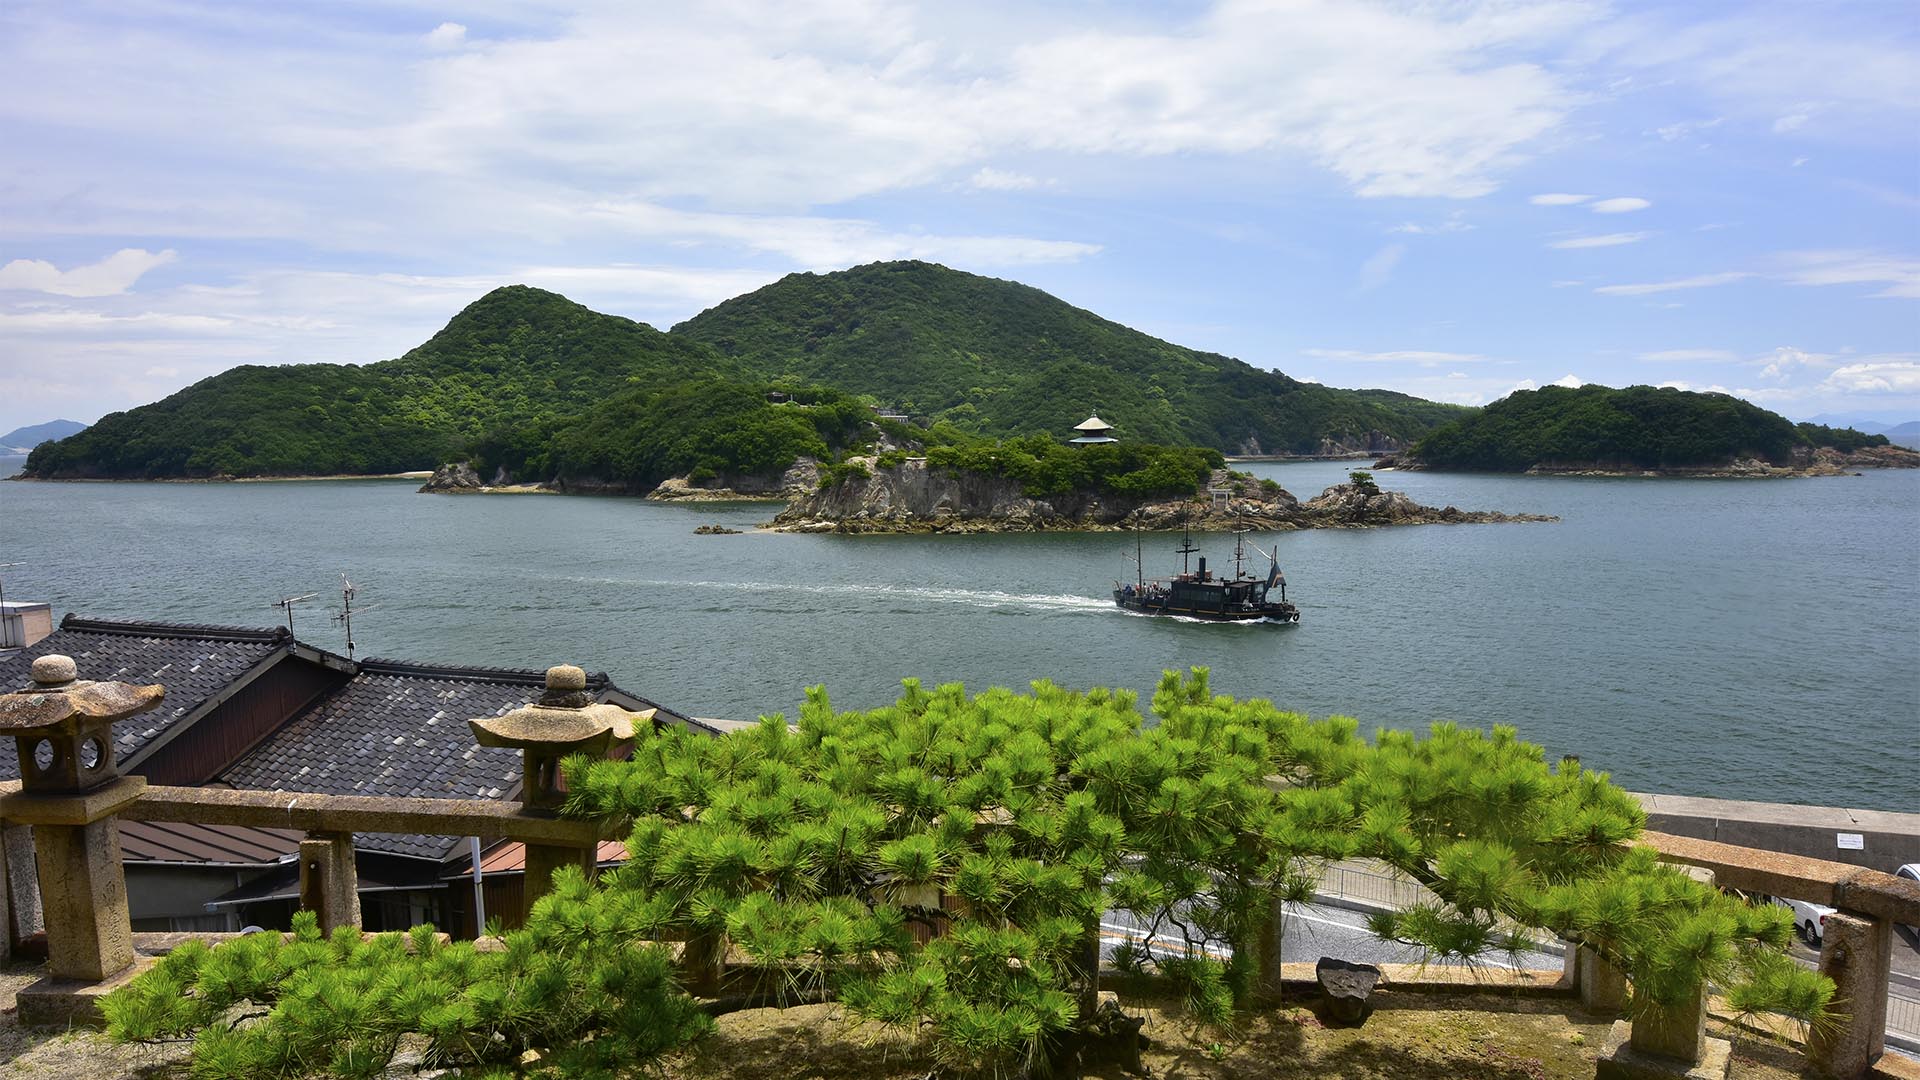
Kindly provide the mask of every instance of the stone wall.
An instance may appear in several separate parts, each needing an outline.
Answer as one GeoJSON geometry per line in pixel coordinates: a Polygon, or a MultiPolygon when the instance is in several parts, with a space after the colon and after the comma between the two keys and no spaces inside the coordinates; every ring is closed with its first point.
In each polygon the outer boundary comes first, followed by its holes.
{"type": "Polygon", "coordinates": [[[1899,865],[1920,862],[1920,814],[1728,800],[1634,792],[1648,814],[1648,826],[1651,830],[1764,850],[1845,863],[1890,873],[1899,865]],[[1840,847],[1841,836],[1859,836],[1860,849],[1840,847]]]}

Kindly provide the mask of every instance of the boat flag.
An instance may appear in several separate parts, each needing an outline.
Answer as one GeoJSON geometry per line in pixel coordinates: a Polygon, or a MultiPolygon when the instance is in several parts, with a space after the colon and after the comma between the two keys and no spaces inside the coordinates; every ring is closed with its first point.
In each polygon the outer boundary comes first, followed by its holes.
{"type": "Polygon", "coordinates": [[[1267,584],[1267,588],[1271,589],[1277,584],[1283,584],[1285,580],[1282,570],[1275,564],[1271,571],[1267,584]]]}

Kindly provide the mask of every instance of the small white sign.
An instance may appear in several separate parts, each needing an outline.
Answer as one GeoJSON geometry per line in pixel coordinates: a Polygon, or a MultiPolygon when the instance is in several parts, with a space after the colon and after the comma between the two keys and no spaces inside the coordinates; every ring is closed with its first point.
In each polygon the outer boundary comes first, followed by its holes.
{"type": "Polygon", "coordinates": [[[1863,839],[1863,834],[1847,833],[1837,833],[1837,849],[1842,850],[1863,850],[1864,846],[1863,839]]]}

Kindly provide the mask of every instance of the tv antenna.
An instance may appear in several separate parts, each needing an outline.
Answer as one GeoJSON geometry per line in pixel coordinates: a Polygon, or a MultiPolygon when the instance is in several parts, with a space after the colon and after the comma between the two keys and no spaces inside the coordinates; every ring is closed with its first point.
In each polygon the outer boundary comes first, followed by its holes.
{"type": "MultiPolygon", "coordinates": [[[[347,658],[353,660],[355,647],[351,620],[354,613],[353,601],[359,590],[343,572],[341,576],[343,605],[341,611],[332,616],[334,621],[345,626],[347,658]]],[[[359,610],[363,613],[375,609],[376,605],[365,605],[359,610]]]]}
{"type": "MultiPolygon", "coordinates": [[[[17,643],[11,640],[10,620],[5,618],[4,575],[0,573],[0,648],[12,648],[18,645],[24,645],[24,641],[17,643]]],[[[0,571],[6,571],[26,564],[18,563],[0,563],[0,571]]]]}
{"type": "Polygon", "coordinates": [[[294,609],[296,605],[315,598],[321,594],[313,593],[299,596],[288,597],[275,601],[272,606],[282,609],[286,612],[287,624],[290,634],[294,631],[294,609]]]}

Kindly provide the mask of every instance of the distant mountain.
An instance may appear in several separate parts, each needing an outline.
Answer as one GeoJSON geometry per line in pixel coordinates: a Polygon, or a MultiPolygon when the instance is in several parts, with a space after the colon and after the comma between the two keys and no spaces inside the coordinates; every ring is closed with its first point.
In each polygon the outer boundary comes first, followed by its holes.
{"type": "Polygon", "coordinates": [[[235,368],[32,452],[26,474],[45,479],[374,474],[426,469],[457,459],[524,479],[602,481],[632,490],[678,470],[723,475],[745,469],[761,475],[783,456],[837,452],[872,416],[855,394],[978,435],[1063,434],[1094,411],[1124,440],[1196,445],[1240,453],[1391,450],[1470,410],[1380,390],[1337,390],[1157,339],[1086,312],[1034,288],[917,262],[879,263],[825,275],[799,274],[711,309],[667,333],[631,320],[600,314],[555,294],[519,285],[497,289],[468,306],[428,341],[397,359],[359,366],[323,364],[235,368]],[[799,409],[769,410],[769,390],[778,387],[799,409]]]}
{"type": "Polygon", "coordinates": [[[9,456],[13,454],[26,454],[41,443],[64,438],[78,433],[88,428],[86,424],[63,419],[18,428],[0,437],[0,456],[9,456]]]}
{"type": "Polygon", "coordinates": [[[1904,422],[1888,429],[1884,432],[1892,443],[1912,448],[1920,448],[1920,420],[1904,422]]]}
{"type": "Polygon", "coordinates": [[[1889,444],[1886,436],[1808,423],[1796,424],[1777,414],[1728,395],[1639,386],[1618,389],[1590,384],[1578,388],[1550,387],[1514,393],[1465,418],[1445,425],[1418,441],[1408,457],[1424,468],[1519,472],[1531,470],[1693,469],[1728,465],[1738,459],[1756,459],[1782,467],[1810,457],[1813,449],[1826,446],[1843,453],[1889,444]]]}
{"type": "Polygon", "coordinates": [[[138,478],[285,475],[372,474],[428,469],[462,455],[487,437],[567,417],[582,417],[618,390],[722,373],[736,366],[704,348],[629,319],[599,314],[556,294],[523,286],[496,289],[464,309],[430,340],[397,359],[362,366],[321,364],[239,367],[201,381],[156,403],[106,417],[79,435],[39,449],[28,459],[27,475],[42,478],[138,478]]]}
{"type": "Polygon", "coordinates": [[[988,434],[1062,433],[1090,413],[1098,413],[1124,439],[1211,447],[1229,453],[1312,453],[1330,449],[1387,449],[1471,411],[1382,390],[1343,390],[1307,383],[1221,355],[1184,348],[1110,321],[1029,286],[915,261],[874,263],[828,274],[796,273],[752,293],[727,301],[673,328],[673,334],[707,344],[769,377],[784,375],[873,396],[885,404],[988,434]]]}

